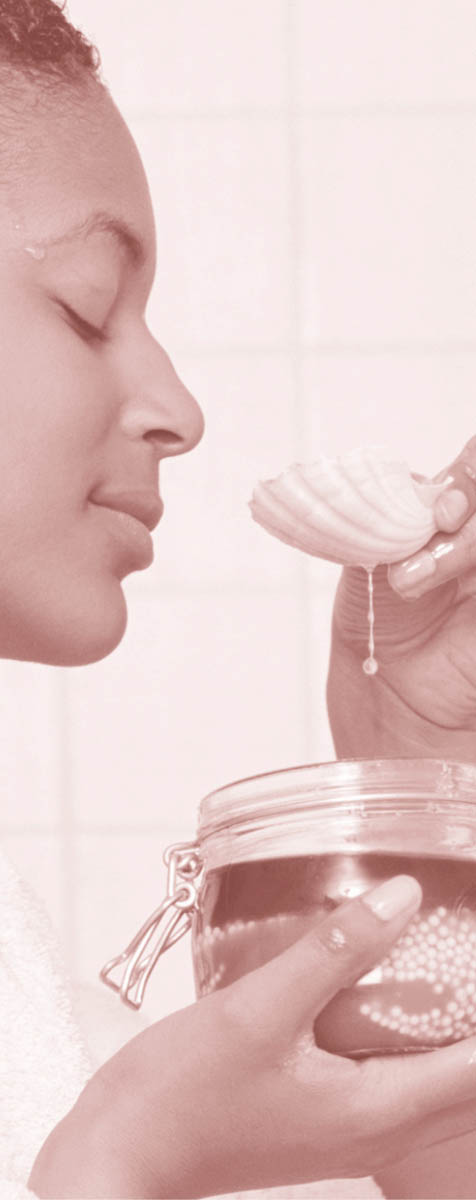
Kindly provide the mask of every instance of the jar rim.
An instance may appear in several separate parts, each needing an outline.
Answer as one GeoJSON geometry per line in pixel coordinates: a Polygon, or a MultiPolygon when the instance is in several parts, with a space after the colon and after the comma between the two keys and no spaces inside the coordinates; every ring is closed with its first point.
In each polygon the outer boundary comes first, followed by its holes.
{"type": "Polygon", "coordinates": [[[314,808],[335,810],[344,801],[347,806],[381,801],[387,806],[392,800],[427,804],[429,800],[436,799],[443,803],[471,804],[476,816],[476,764],[435,758],[384,757],[376,759],[356,758],[297,765],[242,778],[214,790],[203,798],[199,806],[197,838],[200,844],[207,838],[241,823],[282,815],[289,811],[314,808]]]}

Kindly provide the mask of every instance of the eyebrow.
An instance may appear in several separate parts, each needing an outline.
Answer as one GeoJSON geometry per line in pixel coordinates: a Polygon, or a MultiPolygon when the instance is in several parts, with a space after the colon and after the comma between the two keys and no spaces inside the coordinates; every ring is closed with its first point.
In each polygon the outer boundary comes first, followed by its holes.
{"type": "Polygon", "coordinates": [[[135,268],[143,266],[147,257],[147,252],[143,241],[127,222],[120,218],[106,212],[99,211],[89,215],[84,221],[68,230],[63,234],[48,241],[48,245],[57,245],[79,236],[86,238],[95,232],[105,233],[112,236],[121,249],[125,250],[130,261],[135,268]]]}

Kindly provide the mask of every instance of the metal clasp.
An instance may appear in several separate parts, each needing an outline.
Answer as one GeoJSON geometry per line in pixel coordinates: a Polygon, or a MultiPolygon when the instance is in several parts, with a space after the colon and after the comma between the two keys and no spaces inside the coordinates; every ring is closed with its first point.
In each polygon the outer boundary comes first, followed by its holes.
{"type": "Polygon", "coordinates": [[[105,984],[118,993],[123,1003],[136,1010],[141,1007],[147,982],[161,955],[187,933],[191,926],[193,911],[197,909],[198,878],[203,868],[196,843],[178,843],[167,847],[163,855],[163,860],[168,869],[166,897],[141,927],[123,952],[105,964],[100,973],[100,978],[105,984]],[[111,972],[126,963],[120,982],[111,979],[111,972]]]}

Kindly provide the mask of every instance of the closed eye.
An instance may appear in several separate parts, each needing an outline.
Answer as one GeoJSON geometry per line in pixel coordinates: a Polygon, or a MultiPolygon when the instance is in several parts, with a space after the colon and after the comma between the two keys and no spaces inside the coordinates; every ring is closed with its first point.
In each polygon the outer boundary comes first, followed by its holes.
{"type": "Polygon", "coordinates": [[[63,301],[60,301],[60,306],[68,318],[72,327],[87,344],[104,344],[109,340],[109,336],[103,328],[96,327],[88,322],[83,318],[73,309],[63,301]]]}

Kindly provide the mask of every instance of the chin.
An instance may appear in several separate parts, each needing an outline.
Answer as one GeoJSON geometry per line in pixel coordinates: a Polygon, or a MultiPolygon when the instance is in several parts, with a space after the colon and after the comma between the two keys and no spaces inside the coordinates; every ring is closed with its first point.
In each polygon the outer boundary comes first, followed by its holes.
{"type": "Polygon", "coordinates": [[[115,650],[120,643],[124,635],[127,623],[127,614],[118,629],[84,630],[77,636],[63,646],[60,643],[41,659],[37,657],[34,661],[43,662],[50,665],[67,667],[84,666],[98,662],[107,657],[115,650]]]}
{"type": "Polygon", "coordinates": [[[92,605],[84,615],[84,619],[67,628],[66,635],[55,638],[55,643],[51,646],[49,658],[44,659],[52,665],[71,667],[88,665],[102,660],[112,653],[122,641],[127,625],[127,606],[122,590],[118,587],[118,596],[115,604],[105,603],[96,607],[92,605]]]}
{"type": "Polygon", "coordinates": [[[127,610],[126,601],[119,582],[115,581],[114,588],[99,592],[92,588],[78,605],[77,593],[73,603],[66,607],[67,596],[60,608],[56,602],[53,622],[36,619],[29,627],[28,631],[17,629],[17,635],[6,648],[0,646],[0,653],[4,657],[48,665],[65,667],[84,666],[100,661],[115,650],[123,638],[127,625],[127,610]]]}

